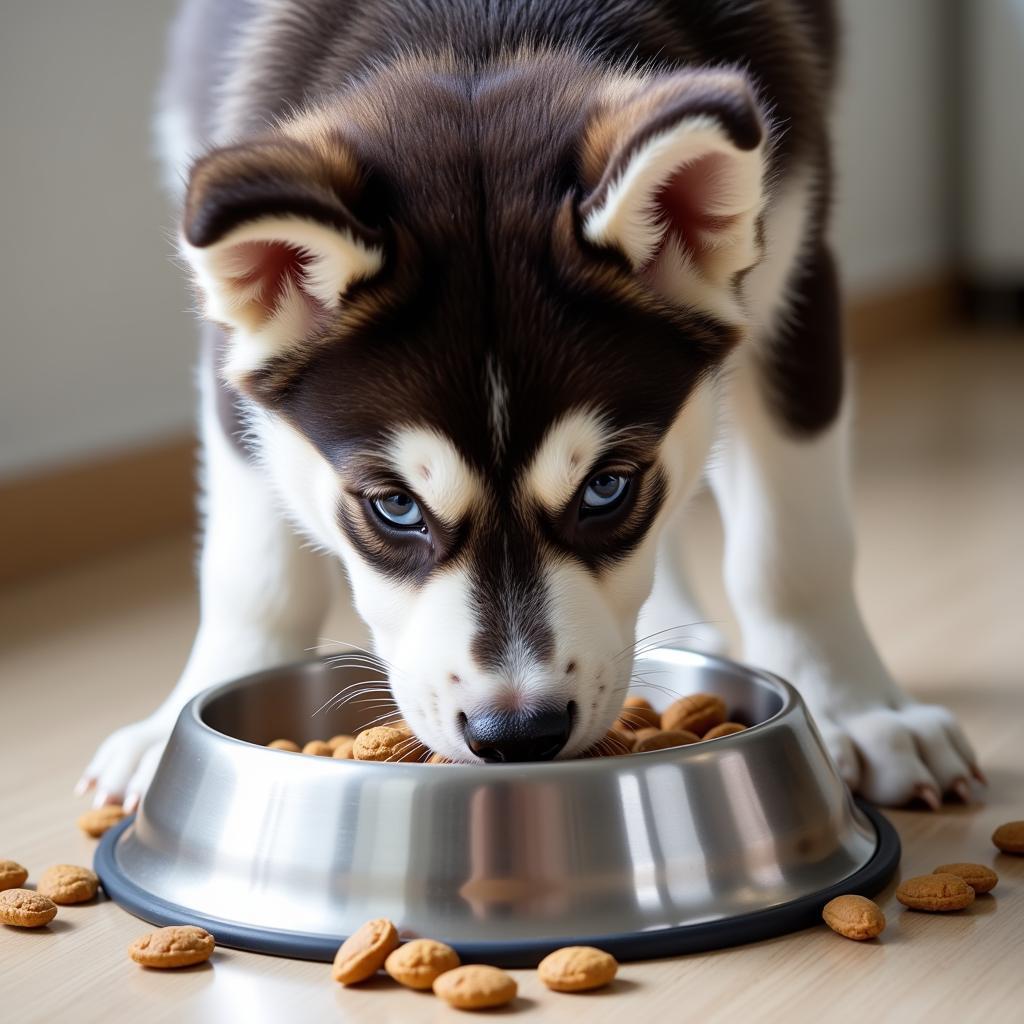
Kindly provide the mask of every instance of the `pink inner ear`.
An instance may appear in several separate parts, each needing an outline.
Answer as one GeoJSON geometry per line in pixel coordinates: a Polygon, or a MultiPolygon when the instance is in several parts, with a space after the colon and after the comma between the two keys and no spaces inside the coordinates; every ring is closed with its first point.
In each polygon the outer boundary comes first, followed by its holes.
{"type": "Polygon", "coordinates": [[[289,293],[294,297],[291,301],[301,301],[307,308],[306,312],[312,319],[326,312],[323,305],[304,289],[305,270],[312,260],[312,256],[282,242],[240,242],[231,252],[233,271],[228,280],[230,286],[248,310],[262,322],[272,319],[281,311],[281,304],[289,293]]]}
{"type": "Polygon", "coordinates": [[[715,247],[734,221],[735,217],[711,212],[728,204],[730,184],[730,161],[724,154],[713,153],[698,158],[679,169],[658,192],[655,200],[662,222],[668,224],[668,233],[677,240],[684,253],[699,262],[702,253],[715,247]]]}

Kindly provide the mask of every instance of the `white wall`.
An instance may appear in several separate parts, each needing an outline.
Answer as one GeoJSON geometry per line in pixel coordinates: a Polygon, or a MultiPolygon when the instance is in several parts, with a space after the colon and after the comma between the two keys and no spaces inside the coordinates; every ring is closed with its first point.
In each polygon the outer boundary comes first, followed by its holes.
{"type": "Polygon", "coordinates": [[[1024,204],[1020,196],[1024,175],[1024,100],[1020,84],[1024,50],[1024,0],[972,0],[965,27],[968,40],[967,68],[969,77],[965,109],[965,145],[972,158],[965,166],[965,210],[964,237],[968,272],[977,283],[997,287],[1002,286],[1017,287],[1024,276],[1024,204]]]}
{"type": "Polygon", "coordinates": [[[847,0],[843,5],[846,37],[835,133],[838,192],[835,237],[846,283],[852,292],[869,292],[918,281],[948,267],[952,256],[948,152],[951,112],[948,105],[949,77],[945,54],[946,18],[942,0],[847,0]]]}
{"type": "Polygon", "coordinates": [[[51,462],[74,459],[91,452],[128,447],[189,429],[193,406],[190,366],[196,344],[183,277],[170,260],[171,214],[158,187],[149,129],[153,92],[162,58],[166,26],[176,0],[22,0],[5,4],[0,19],[0,391],[0,474],[10,474],[51,462]]]}
{"type": "MultiPolygon", "coordinates": [[[[150,152],[149,118],[167,24],[176,0],[26,0],[6,5],[0,20],[0,305],[4,334],[0,343],[0,477],[97,452],[121,449],[188,430],[193,406],[190,368],[195,352],[195,333],[181,273],[169,260],[171,213],[163,202],[150,152]]],[[[840,195],[836,235],[846,277],[853,290],[869,290],[918,279],[948,264],[945,203],[942,25],[939,0],[848,0],[845,85],[837,122],[840,195]]]]}

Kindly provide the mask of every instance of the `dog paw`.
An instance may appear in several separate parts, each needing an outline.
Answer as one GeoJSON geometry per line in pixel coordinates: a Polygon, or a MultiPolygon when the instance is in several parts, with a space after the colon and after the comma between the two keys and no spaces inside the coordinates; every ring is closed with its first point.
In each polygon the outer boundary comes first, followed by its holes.
{"type": "Polygon", "coordinates": [[[136,808],[151,781],[170,733],[170,727],[159,719],[151,718],[122,727],[110,735],[99,747],[75,788],[76,794],[83,795],[90,791],[94,792],[93,805],[97,807],[107,803],[122,803],[129,812],[136,808]]]}
{"type": "Polygon", "coordinates": [[[855,792],[880,805],[901,806],[917,798],[934,810],[940,807],[943,794],[954,794],[967,803],[971,797],[970,778],[984,782],[975,754],[951,712],[940,706],[907,702],[898,707],[876,706],[853,712],[815,715],[824,741],[844,780],[855,792]]]}

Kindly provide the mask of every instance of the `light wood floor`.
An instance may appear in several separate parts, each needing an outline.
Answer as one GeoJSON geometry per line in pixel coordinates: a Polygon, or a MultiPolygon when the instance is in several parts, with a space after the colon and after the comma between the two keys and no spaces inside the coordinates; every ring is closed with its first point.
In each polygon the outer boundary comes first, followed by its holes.
{"type": "MultiPolygon", "coordinates": [[[[995,824],[1024,816],[1024,538],[1024,338],[977,336],[873,347],[860,366],[856,509],[861,537],[859,586],[871,626],[888,661],[914,695],[950,705],[959,714],[992,782],[982,802],[932,813],[906,810],[890,813],[904,841],[903,875],[922,873],[953,859],[993,864],[1002,879],[993,897],[980,897],[969,911],[944,917],[902,911],[889,890],[880,897],[890,924],[880,943],[857,945],[820,928],[738,949],[624,966],[613,989],[586,997],[548,993],[530,971],[517,972],[522,997],[508,1015],[579,1022],[662,1021],[1024,1021],[1024,859],[999,855],[988,840],[995,824]]],[[[37,873],[52,862],[90,863],[93,844],[78,833],[72,785],[98,740],[114,727],[149,713],[183,664],[197,619],[189,541],[182,538],[0,595],[0,858],[16,858],[37,873]]],[[[219,950],[211,966],[175,974],[147,972],[128,962],[124,948],[148,927],[106,901],[64,910],[50,927],[32,933],[0,927],[0,1018],[9,1021],[301,1021],[317,1019],[388,1022],[465,1020],[429,995],[410,993],[381,980],[359,990],[340,990],[325,966],[219,950]]],[[[700,501],[694,518],[695,562],[712,618],[728,615],[714,570],[721,539],[708,502],[700,501]]],[[[324,632],[352,637],[353,627],[341,621],[324,632]]]]}

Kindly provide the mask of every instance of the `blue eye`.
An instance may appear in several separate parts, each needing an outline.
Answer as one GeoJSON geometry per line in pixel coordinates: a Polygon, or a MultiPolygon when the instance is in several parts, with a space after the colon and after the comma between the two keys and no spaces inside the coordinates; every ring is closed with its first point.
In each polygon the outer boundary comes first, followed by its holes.
{"type": "Polygon", "coordinates": [[[417,502],[407,494],[396,492],[385,497],[372,500],[371,504],[377,514],[388,523],[394,526],[407,529],[419,528],[425,526],[421,510],[417,502]]]}
{"type": "Polygon", "coordinates": [[[597,475],[589,481],[584,492],[580,511],[582,515],[604,514],[613,510],[621,504],[628,492],[631,477],[621,474],[603,473],[597,475]]]}

